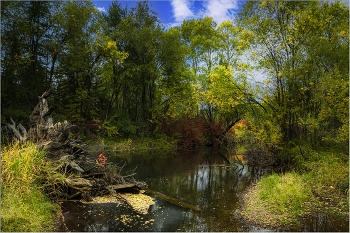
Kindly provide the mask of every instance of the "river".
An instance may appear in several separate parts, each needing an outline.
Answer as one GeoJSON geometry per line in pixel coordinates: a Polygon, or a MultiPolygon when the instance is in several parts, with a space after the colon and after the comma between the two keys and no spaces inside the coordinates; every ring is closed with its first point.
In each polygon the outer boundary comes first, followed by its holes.
{"type": "MultiPolygon", "coordinates": [[[[232,232],[243,231],[268,231],[270,230],[247,225],[241,222],[236,211],[240,208],[239,197],[244,191],[261,178],[266,170],[253,171],[247,167],[242,168],[238,163],[233,166],[225,166],[224,152],[213,148],[204,148],[196,150],[164,152],[160,151],[153,151],[134,153],[104,153],[108,160],[117,163],[123,160],[128,163],[121,174],[127,174],[136,168],[136,180],[144,181],[148,184],[148,188],[200,208],[200,211],[175,205],[151,194],[146,194],[154,198],[155,204],[151,206],[147,215],[140,215],[127,205],[107,204],[84,204],[80,202],[67,202],[62,205],[70,211],[64,213],[66,227],[71,231],[136,231],[140,232],[151,231],[165,231],[169,232],[180,231],[228,231],[232,232]]],[[[342,231],[349,228],[349,222],[325,217],[311,218],[303,223],[303,231],[342,231]]],[[[232,158],[228,158],[231,163],[235,162],[232,158]]]]}

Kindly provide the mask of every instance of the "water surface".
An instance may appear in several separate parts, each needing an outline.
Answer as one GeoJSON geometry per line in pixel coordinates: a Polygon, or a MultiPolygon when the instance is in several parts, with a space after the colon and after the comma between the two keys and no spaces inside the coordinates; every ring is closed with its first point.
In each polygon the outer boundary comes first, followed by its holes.
{"type": "MultiPolygon", "coordinates": [[[[204,149],[197,150],[168,152],[156,151],[124,154],[112,153],[104,153],[108,160],[117,163],[123,161],[127,162],[127,166],[123,169],[122,175],[131,174],[136,167],[135,180],[145,181],[150,189],[198,207],[202,210],[200,211],[175,205],[151,194],[147,194],[154,198],[155,204],[150,207],[147,215],[141,215],[127,205],[107,204],[87,204],[68,202],[63,205],[70,211],[64,214],[66,221],[66,225],[70,231],[166,231],[170,232],[179,231],[229,231],[233,232],[242,231],[269,231],[266,229],[248,226],[241,222],[236,212],[240,206],[239,197],[243,192],[264,175],[264,170],[254,171],[238,164],[234,166],[225,166],[228,160],[232,163],[236,162],[223,152],[214,148],[204,149]]],[[[311,218],[303,223],[302,231],[342,231],[349,229],[348,222],[329,218],[315,219],[311,218]],[[322,228],[314,227],[321,222],[322,228]]]]}

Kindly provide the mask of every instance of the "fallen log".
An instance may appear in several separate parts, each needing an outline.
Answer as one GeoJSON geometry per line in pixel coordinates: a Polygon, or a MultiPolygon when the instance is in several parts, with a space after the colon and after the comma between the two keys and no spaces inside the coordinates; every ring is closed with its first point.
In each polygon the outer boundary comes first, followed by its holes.
{"type": "Polygon", "coordinates": [[[139,186],[137,183],[127,183],[123,184],[113,185],[108,186],[109,189],[115,190],[128,189],[126,188],[133,189],[138,189],[140,190],[142,188],[140,184],[139,186]]]}
{"type": "Polygon", "coordinates": [[[126,201],[133,209],[141,214],[147,214],[148,212],[149,207],[155,203],[152,197],[139,193],[141,194],[118,194],[118,197],[126,201]]]}
{"type": "Polygon", "coordinates": [[[201,211],[201,209],[197,206],[192,205],[177,199],[155,191],[148,188],[144,188],[144,190],[148,193],[155,195],[173,204],[186,208],[192,209],[196,211],[201,211]]]}

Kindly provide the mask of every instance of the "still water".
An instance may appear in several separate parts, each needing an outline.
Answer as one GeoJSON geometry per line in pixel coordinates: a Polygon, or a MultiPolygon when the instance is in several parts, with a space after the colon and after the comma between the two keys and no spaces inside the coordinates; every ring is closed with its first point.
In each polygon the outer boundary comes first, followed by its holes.
{"type": "MultiPolygon", "coordinates": [[[[135,180],[144,181],[148,184],[148,188],[200,208],[200,211],[175,205],[151,194],[146,194],[154,198],[155,204],[151,206],[147,215],[139,214],[127,205],[107,204],[85,204],[78,202],[67,202],[63,205],[70,211],[64,213],[65,223],[69,231],[136,231],[140,232],[151,231],[166,231],[170,232],[179,231],[228,231],[232,232],[243,231],[269,231],[265,229],[246,225],[240,220],[235,212],[240,208],[239,196],[254,183],[258,181],[264,174],[264,170],[254,171],[246,167],[242,168],[238,163],[233,166],[221,166],[228,160],[234,164],[233,158],[224,158],[224,153],[218,150],[205,148],[199,150],[167,152],[150,152],[117,154],[119,153],[104,153],[108,160],[117,163],[124,161],[128,164],[123,170],[122,175],[131,174],[136,167],[135,180]]],[[[311,219],[304,223],[303,231],[336,231],[348,228],[349,222],[344,221],[336,224],[331,218],[326,220],[331,224],[323,224],[322,229],[317,228],[319,221],[311,219]]]]}

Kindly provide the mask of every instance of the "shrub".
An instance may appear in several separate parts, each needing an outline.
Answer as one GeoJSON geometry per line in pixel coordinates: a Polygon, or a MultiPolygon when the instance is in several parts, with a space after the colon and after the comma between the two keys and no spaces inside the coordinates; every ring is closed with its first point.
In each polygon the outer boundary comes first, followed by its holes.
{"type": "Polygon", "coordinates": [[[185,116],[180,116],[174,119],[173,118],[169,118],[161,124],[159,131],[175,138],[178,139],[178,144],[185,148],[207,144],[218,144],[217,138],[219,134],[223,131],[223,127],[224,121],[220,120],[216,122],[212,119],[210,121],[201,116],[197,116],[183,115],[185,116]]]}

